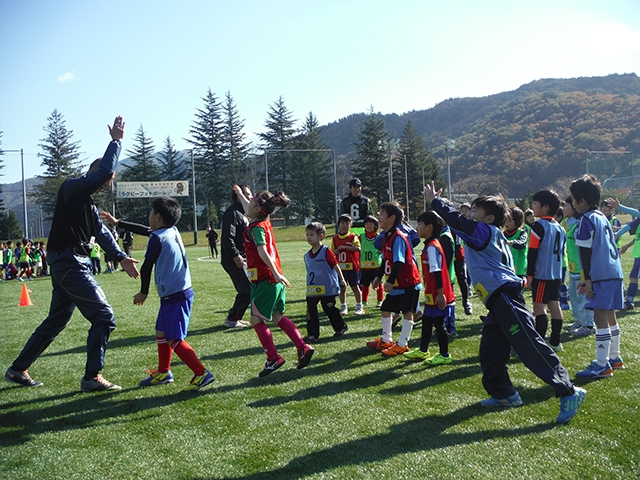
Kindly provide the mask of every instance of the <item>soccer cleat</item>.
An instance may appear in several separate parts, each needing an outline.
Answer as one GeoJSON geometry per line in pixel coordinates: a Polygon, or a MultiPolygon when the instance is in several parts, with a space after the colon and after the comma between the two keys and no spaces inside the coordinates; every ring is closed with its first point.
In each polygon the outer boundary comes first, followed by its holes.
{"type": "Polygon", "coordinates": [[[309,345],[305,345],[300,349],[298,351],[298,358],[297,369],[302,369],[308,365],[314,353],[314,348],[309,345]]]}
{"type": "Polygon", "coordinates": [[[571,324],[565,326],[565,330],[570,331],[580,328],[582,326],[581,323],[576,321],[571,324]]]}
{"type": "Polygon", "coordinates": [[[548,342],[549,347],[556,353],[562,352],[564,349],[561,343],[558,343],[558,345],[553,345],[549,343],[548,342]]]}
{"type": "Polygon", "coordinates": [[[364,301],[364,299],[362,303],[363,307],[366,307],[368,305],[368,301],[364,301]]]}
{"type": "Polygon", "coordinates": [[[593,327],[581,326],[578,328],[574,329],[569,332],[573,336],[580,337],[592,335],[596,333],[596,329],[593,327]]]}
{"type": "Polygon", "coordinates": [[[610,358],[609,363],[612,369],[625,369],[623,361],[621,357],[616,357],[618,358],[610,358]]]}
{"type": "Polygon", "coordinates": [[[583,370],[576,372],[576,377],[587,378],[602,378],[611,377],[613,374],[612,368],[608,361],[605,366],[599,365],[595,359],[583,370]]]}
{"type": "Polygon", "coordinates": [[[408,352],[409,350],[408,346],[402,347],[397,344],[393,344],[392,346],[382,350],[381,352],[384,356],[391,357],[399,355],[408,352]]]}
{"type": "Polygon", "coordinates": [[[567,423],[575,416],[580,406],[586,398],[586,390],[579,387],[574,387],[574,394],[561,397],[560,402],[560,412],[556,419],[557,423],[567,423]]]}
{"type": "Polygon", "coordinates": [[[157,370],[150,370],[150,376],[144,379],[139,382],[139,386],[143,387],[171,383],[175,380],[170,369],[166,372],[160,372],[157,370]]]}
{"type": "Polygon", "coordinates": [[[309,343],[314,343],[318,341],[319,339],[319,338],[313,335],[308,335],[303,337],[303,341],[308,344],[309,343]]]}
{"type": "Polygon", "coordinates": [[[464,311],[466,315],[472,315],[473,311],[471,303],[468,301],[467,301],[463,303],[463,305],[464,311]]]}
{"type": "Polygon", "coordinates": [[[376,307],[377,308],[381,308],[383,302],[382,301],[378,301],[376,307]]]}
{"type": "Polygon", "coordinates": [[[269,375],[279,368],[285,363],[285,359],[282,356],[278,355],[276,359],[272,360],[267,359],[265,366],[261,372],[259,373],[259,377],[263,378],[269,375]]]}
{"type": "Polygon", "coordinates": [[[567,303],[560,303],[561,310],[566,311],[570,310],[571,308],[571,306],[567,303]]]}
{"type": "Polygon", "coordinates": [[[629,310],[633,310],[635,307],[634,303],[625,301],[624,303],[623,310],[627,311],[629,310]]]}
{"type": "Polygon", "coordinates": [[[420,311],[415,313],[413,319],[414,325],[420,322],[421,322],[423,316],[423,312],[420,311]]]}
{"type": "Polygon", "coordinates": [[[193,391],[198,390],[212,383],[215,379],[214,375],[210,371],[205,369],[204,374],[198,376],[194,376],[190,382],[183,390],[188,391],[193,391]]]}
{"type": "Polygon", "coordinates": [[[35,380],[31,378],[26,370],[21,372],[13,370],[10,366],[6,372],[4,377],[6,381],[18,384],[19,385],[29,387],[41,386],[44,384],[42,382],[35,380]]]}
{"type": "Polygon", "coordinates": [[[344,335],[348,330],[349,328],[347,324],[345,322],[343,326],[339,331],[336,331],[333,336],[334,337],[340,337],[344,335]]]}
{"type": "Polygon", "coordinates": [[[378,337],[372,341],[367,342],[366,345],[370,348],[376,350],[382,350],[390,347],[396,343],[392,341],[390,342],[383,342],[382,338],[378,337]]]}
{"type": "Polygon", "coordinates": [[[416,348],[403,353],[403,357],[413,360],[425,360],[429,358],[430,358],[430,356],[429,351],[424,352],[419,349],[420,348],[416,348]]]}
{"type": "Polygon", "coordinates": [[[225,319],[224,323],[223,323],[225,327],[232,328],[245,328],[249,326],[249,324],[248,323],[241,320],[234,321],[230,320],[228,316],[225,319]]]}
{"type": "Polygon", "coordinates": [[[365,313],[364,309],[363,308],[359,308],[355,310],[355,315],[364,315],[365,313]]]}
{"type": "Polygon", "coordinates": [[[97,376],[89,380],[87,380],[83,377],[81,381],[81,390],[84,392],[93,392],[111,390],[120,390],[123,388],[120,386],[112,383],[107,380],[99,373],[97,376]]]}
{"type": "Polygon", "coordinates": [[[393,328],[401,322],[403,318],[403,315],[399,313],[397,313],[393,315],[392,320],[392,328],[393,328]]]}
{"type": "Polygon", "coordinates": [[[504,399],[498,399],[492,397],[481,401],[480,404],[484,407],[516,407],[522,405],[522,400],[518,392],[516,390],[515,393],[508,397],[504,399]]]}
{"type": "Polygon", "coordinates": [[[445,357],[439,353],[434,356],[430,358],[424,360],[424,363],[428,365],[434,366],[450,364],[452,363],[452,358],[450,355],[445,357]]]}

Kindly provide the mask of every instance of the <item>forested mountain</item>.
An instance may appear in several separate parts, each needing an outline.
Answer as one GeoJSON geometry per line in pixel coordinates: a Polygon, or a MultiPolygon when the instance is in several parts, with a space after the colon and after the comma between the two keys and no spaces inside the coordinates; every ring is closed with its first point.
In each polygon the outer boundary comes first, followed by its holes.
{"type": "MultiPolygon", "coordinates": [[[[455,149],[451,153],[452,182],[459,183],[470,177],[481,178],[482,174],[495,177],[503,187],[502,193],[517,197],[555,183],[559,179],[585,173],[588,154],[601,163],[590,165],[589,171],[607,177],[620,172],[629,164],[630,155],[606,155],[594,156],[590,151],[640,152],[640,80],[635,73],[600,77],[568,79],[545,79],[532,82],[512,91],[480,98],[448,99],[427,110],[380,116],[384,119],[387,130],[398,138],[409,119],[419,134],[424,137],[435,158],[445,158],[444,141],[449,138],[456,140],[455,149]]],[[[348,116],[323,128],[323,141],[344,155],[352,156],[357,134],[367,116],[365,113],[348,116]]]]}

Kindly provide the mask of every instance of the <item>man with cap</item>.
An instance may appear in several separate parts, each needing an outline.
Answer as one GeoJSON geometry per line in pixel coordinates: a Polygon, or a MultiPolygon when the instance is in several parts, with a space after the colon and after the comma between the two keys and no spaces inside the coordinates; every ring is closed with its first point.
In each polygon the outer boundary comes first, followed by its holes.
{"type": "Polygon", "coordinates": [[[350,193],[346,197],[342,199],[342,213],[350,215],[353,220],[353,226],[352,231],[359,233],[364,232],[364,219],[369,215],[373,215],[373,212],[370,199],[362,195],[362,182],[357,178],[352,178],[349,183],[350,193]]]}

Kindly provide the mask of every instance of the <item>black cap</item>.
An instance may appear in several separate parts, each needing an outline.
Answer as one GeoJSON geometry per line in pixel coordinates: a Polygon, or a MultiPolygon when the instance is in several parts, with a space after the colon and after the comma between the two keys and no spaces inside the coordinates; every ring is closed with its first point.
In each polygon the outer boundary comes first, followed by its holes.
{"type": "Polygon", "coordinates": [[[350,180],[349,185],[350,187],[357,186],[362,186],[362,182],[358,178],[354,178],[350,180]]]}

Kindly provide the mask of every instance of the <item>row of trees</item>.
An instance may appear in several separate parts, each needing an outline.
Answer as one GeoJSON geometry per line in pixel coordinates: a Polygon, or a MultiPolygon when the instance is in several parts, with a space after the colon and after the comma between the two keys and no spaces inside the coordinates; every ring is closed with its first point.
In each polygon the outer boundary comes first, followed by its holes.
{"type": "MultiPolygon", "coordinates": [[[[215,222],[230,200],[232,184],[246,183],[256,191],[268,186],[271,191],[284,190],[293,202],[282,214],[286,224],[302,223],[310,218],[332,224],[337,200],[333,189],[338,185],[338,198],[344,194],[349,177],[358,176],[364,184],[364,194],[372,197],[375,206],[389,199],[388,183],[390,159],[393,170],[395,200],[406,206],[406,198],[412,199],[408,209],[416,215],[422,208],[420,193],[424,181],[435,180],[440,187],[443,183],[440,166],[432,157],[423,140],[409,120],[400,139],[394,140],[385,127],[384,120],[371,109],[357,136],[353,158],[343,155],[336,157],[335,152],[322,138],[322,129],[316,116],[311,111],[300,125],[281,97],[268,108],[264,132],[258,133],[260,145],[250,145],[244,131],[244,124],[231,93],[227,92],[222,101],[209,89],[195,115],[186,140],[192,149],[187,155],[177,149],[168,135],[160,151],[156,151],[154,142],[140,125],[133,138],[132,147],[124,152],[130,159],[116,181],[190,180],[192,167],[196,177],[196,199],[201,216],[199,222],[215,222]],[[336,180],[334,170],[339,174],[336,180]]],[[[47,119],[46,136],[40,143],[42,164],[45,170],[30,196],[50,218],[55,206],[56,194],[63,180],[81,175],[79,142],[73,140],[73,131],[66,128],[64,116],[55,109],[47,119]]],[[[149,205],[147,200],[129,199],[117,202],[115,215],[141,223],[146,222],[149,205]]],[[[191,228],[192,199],[179,199],[183,204],[182,228],[191,228]]],[[[110,193],[106,192],[96,197],[99,208],[111,208],[110,193]]]]}

